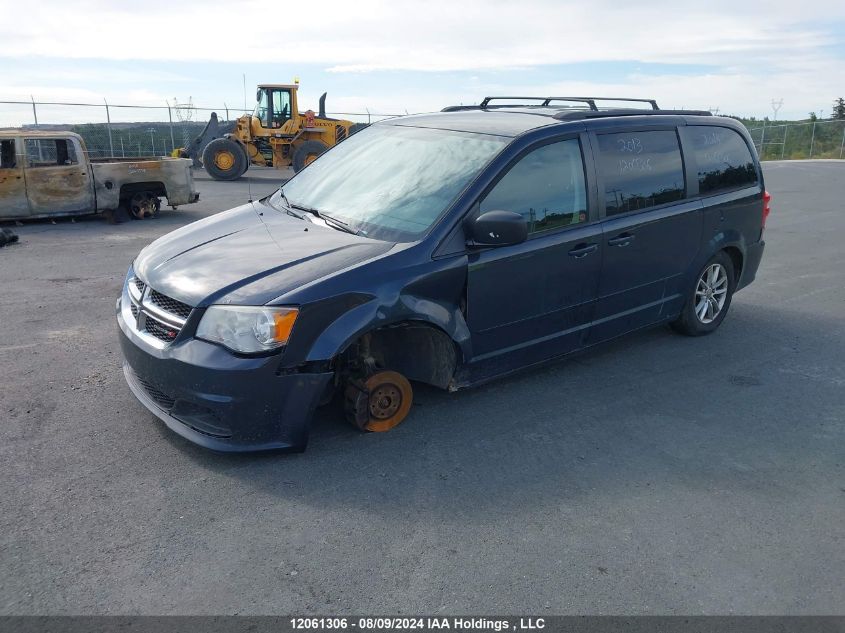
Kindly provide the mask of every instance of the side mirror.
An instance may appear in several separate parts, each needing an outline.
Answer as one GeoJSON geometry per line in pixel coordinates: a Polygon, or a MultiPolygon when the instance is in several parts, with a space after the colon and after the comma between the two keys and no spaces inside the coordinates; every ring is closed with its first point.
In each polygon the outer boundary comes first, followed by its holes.
{"type": "Polygon", "coordinates": [[[528,235],[528,224],[522,215],[511,211],[495,210],[483,213],[470,223],[469,229],[470,246],[500,246],[518,244],[524,242],[528,235]]]}
{"type": "Polygon", "coordinates": [[[261,100],[263,92],[263,90],[259,89],[258,89],[256,93],[256,101],[258,104],[261,100]]]}

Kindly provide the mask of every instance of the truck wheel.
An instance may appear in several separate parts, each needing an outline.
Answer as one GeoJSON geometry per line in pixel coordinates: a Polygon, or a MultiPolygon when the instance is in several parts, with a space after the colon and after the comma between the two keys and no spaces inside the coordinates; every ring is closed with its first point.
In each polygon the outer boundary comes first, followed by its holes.
{"type": "Polygon", "coordinates": [[[690,336],[701,336],[715,331],[724,319],[728,311],[736,284],[733,262],[725,251],[720,251],[709,260],[694,280],[680,316],[670,324],[675,331],[690,336]]]}
{"type": "Polygon", "coordinates": [[[137,192],[128,199],[126,206],[129,213],[134,219],[144,219],[153,218],[158,215],[160,208],[160,199],[152,193],[146,192],[137,192]]]}
{"type": "Polygon", "coordinates": [[[213,140],[208,144],[203,152],[203,166],[212,178],[216,180],[233,180],[239,177],[246,171],[248,164],[245,153],[238,143],[228,138],[219,138],[213,140]]]}
{"type": "Polygon", "coordinates": [[[362,431],[383,432],[390,430],[402,422],[409,413],[413,399],[413,392],[409,381],[396,371],[377,371],[364,382],[352,380],[347,384],[344,403],[346,416],[350,423],[362,431]]]}
{"type": "Polygon", "coordinates": [[[292,164],[295,172],[298,172],[314,160],[328,148],[326,144],[320,141],[312,140],[308,140],[301,144],[294,152],[292,164]]]}

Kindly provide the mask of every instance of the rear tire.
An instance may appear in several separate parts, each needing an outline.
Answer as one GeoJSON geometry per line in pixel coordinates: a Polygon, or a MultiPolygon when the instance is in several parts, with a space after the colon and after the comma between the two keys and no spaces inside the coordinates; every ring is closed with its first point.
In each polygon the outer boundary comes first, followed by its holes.
{"type": "Polygon", "coordinates": [[[155,218],[159,214],[161,203],[159,197],[149,192],[137,192],[130,197],[126,202],[126,208],[130,216],[134,219],[138,220],[155,218]]]}
{"type": "Polygon", "coordinates": [[[329,148],[324,142],[313,140],[309,140],[302,143],[295,151],[293,157],[292,164],[295,172],[299,172],[306,166],[329,148]]]}
{"type": "Polygon", "coordinates": [[[236,142],[228,138],[219,138],[213,140],[208,144],[203,152],[203,165],[205,169],[213,179],[226,181],[238,179],[247,169],[249,164],[244,149],[236,142]]]}
{"type": "Polygon", "coordinates": [[[716,330],[724,319],[728,311],[736,285],[735,272],[732,260],[724,251],[720,251],[710,259],[696,276],[687,292],[687,297],[681,315],[669,325],[676,331],[687,336],[699,336],[709,334],[716,330]]]}

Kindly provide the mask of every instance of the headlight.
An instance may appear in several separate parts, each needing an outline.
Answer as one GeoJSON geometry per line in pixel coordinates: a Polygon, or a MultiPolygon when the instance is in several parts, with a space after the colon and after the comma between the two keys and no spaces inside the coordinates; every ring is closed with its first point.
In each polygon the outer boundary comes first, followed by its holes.
{"type": "Polygon", "coordinates": [[[298,309],[283,307],[211,306],[205,311],[197,330],[196,337],[211,342],[219,343],[236,352],[245,353],[253,353],[273,350],[286,344],[298,314],[298,309]]]}

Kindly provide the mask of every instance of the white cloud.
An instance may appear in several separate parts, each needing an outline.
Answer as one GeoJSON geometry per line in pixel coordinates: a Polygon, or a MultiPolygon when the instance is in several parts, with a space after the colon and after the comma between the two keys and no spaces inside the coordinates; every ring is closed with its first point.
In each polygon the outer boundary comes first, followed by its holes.
{"type": "MultiPolygon", "coordinates": [[[[471,0],[429,0],[425,2],[358,0],[353,4],[325,1],[289,16],[274,0],[252,0],[236,3],[187,0],[179,3],[102,0],[39,0],[26,20],[4,20],[0,28],[0,56],[105,57],[113,59],[184,60],[314,62],[327,64],[337,70],[386,69],[439,70],[484,69],[597,60],[637,60],[646,62],[729,63],[741,54],[764,60],[815,48],[830,41],[820,29],[801,26],[800,13],[792,2],[734,3],[725,0],[673,2],[644,0],[624,5],[608,0],[586,2],[471,0]]],[[[845,3],[822,0],[813,4],[813,14],[832,20],[845,16],[845,3]]],[[[13,15],[19,11],[17,0],[0,0],[2,15],[13,15]]]]}
{"type": "MultiPolygon", "coordinates": [[[[828,52],[830,45],[842,46],[845,5],[841,0],[818,0],[810,13],[785,0],[756,3],[644,0],[623,4],[609,0],[574,1],[434,0],[423,2],[363,0],[300,5],[293,13],[274,0],[252,0],[234,3],[219,0],[147,1],[142,4],[117,0],[41,0],[28,6],[25,20],[5,20],[0,23],[0,64],[42,57],[230,62],[275,61],[285,68],[317,63],[338,74],[383,71],[507,71],[506,93],[520,88],[517,69],[589,61],[712,65],[719,70],[703,75],[632,76],[621,82],[565,82],[531,87],[542,93],[572,90],[656,95],[669,104],[721,105],[723,110],[766,111],[769,98],[783,95],[789,107],[802,112],[824,106],[845,82],[842,56],[828,52]]],[[[347,107],[411,110],[435,109],[465,96],[476,99],[485,85],[472,83],[470,96],[446,88],[404,91],[401,104],[393,96],[346,97],[347,107]]],[[[17,0],[0,0],[0,15],[21,13],[17,0]]],[[[155,91],[151,85],[139,85],[137,89],[155,91]]],[[[155,76],[143,80],[154,85],[155,76]]]]}

